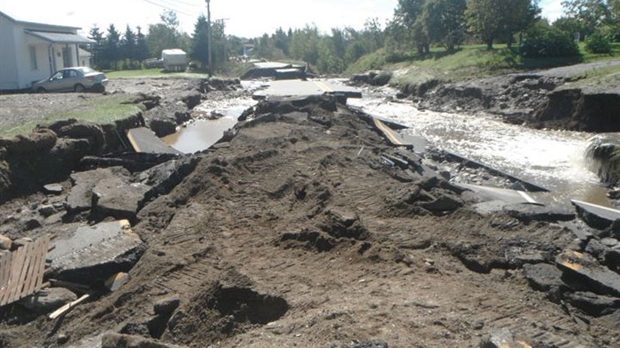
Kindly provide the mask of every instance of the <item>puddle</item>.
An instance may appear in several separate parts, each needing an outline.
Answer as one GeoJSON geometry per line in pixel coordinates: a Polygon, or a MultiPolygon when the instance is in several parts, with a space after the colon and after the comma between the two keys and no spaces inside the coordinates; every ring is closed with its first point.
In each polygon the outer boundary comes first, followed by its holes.
{"type": "Polygon", "coordinates": [[[237,122],[235,117],[226,116],[219,119],[213,120],[199,120],[183,127],[176,133],[162,138],[164,142],[182,153],[190,154],[204,150],[214,145],[217,141],[221,139],[225,131],[234,127],[237,122]]]}
{"type": "Polygon", "coordinates": [[[248,108],[256,104],[252,99],[238,98],[239,99],[217,100],[208,100],[195,108],[192,112],[193,117],[204,117],[213,114],[224,115],[217,119],[199,119],[181,127],[176,133],[162,138],[164,142],[179,151],[186,154],[190,154],[205,150],[209,148],[222,138],[224,132],[232,128],[236,125],[238,117],[248,108]]]}

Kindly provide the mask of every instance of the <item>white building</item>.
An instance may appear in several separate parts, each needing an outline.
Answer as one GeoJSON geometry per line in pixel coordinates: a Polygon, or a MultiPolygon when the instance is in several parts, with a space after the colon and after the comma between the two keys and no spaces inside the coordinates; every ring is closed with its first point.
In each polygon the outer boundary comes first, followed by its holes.
{"type": "Polygon", "coordinates": [[[76,33],[81,28],[27,22],[15,20],[4,13],[0,11],[0,90],[17,90],[30,88],[32,83],[49,77],[53,72],[61,68],[81,65],[87,61],[87,52],[79,49],[79,44],[91,44],[95,41],[82,37],[76,33]]]}

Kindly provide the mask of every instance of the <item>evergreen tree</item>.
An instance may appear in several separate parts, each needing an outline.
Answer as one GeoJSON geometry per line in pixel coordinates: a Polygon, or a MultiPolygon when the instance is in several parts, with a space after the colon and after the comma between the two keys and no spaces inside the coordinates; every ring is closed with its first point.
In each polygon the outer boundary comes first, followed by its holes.
{"type": "Polygon", "coordinates": [[[208,66],[208,27],[207,18],[203,15],[199,16],[195,26],[194,32],[191,41],[190,58],[196,60],[200,62],[203,69],[206,69],[208,66]]]}
{"type": "Polygon", "coordinates": [[[139,26],[137,27],[136,42],[136,48],[135,59],[141,62],[150,57],[150,56],[146,40],[146,36],[141,32],[141,27],[139,26]]]}
{"type": "Polygon", "coordinates": [[[121,58],[120,45],[120,34],[112,23],[107,30],[107,34],[105,40],[104,40],[102,56],[103,58],[102,65],[106,68],[116,68],[116,62],[121,58]]]}
{"type": "Polygon", "coordinates": [[[102,56],[102,52],[104,40],[103,34],[100,29],[97,25],[92,25],[94,26],[90,29],[88,38],[96,42],[91,46],[92,62],[95,67],[100,67],[103,58],[102,56]]]}
{"type": "Polygon", "coordinates": [[[136,56],[137,50],[136,34],[132,31],[128,24],[126,30],[120,44],[121,50],[121,58],[129,61],[129,68],[131,69],[135,68],[134,60],[138,60],[136,56]]]}

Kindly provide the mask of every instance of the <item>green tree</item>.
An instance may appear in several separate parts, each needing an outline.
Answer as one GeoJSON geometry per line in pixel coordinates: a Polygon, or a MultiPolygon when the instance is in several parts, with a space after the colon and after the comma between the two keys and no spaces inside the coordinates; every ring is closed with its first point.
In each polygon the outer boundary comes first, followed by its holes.
{"type": "Polygon", "coordinates": [[[121,59],[120,38],[120,34],[112,23],[107,30],[107,34],[105,40],[103,44],[102,61],[102,66],[108,69],[112,68],[115,69],[117,61],[121,59]]]}
{"type": "Polygon", "coordinates": [[[553,23],[553,27],[566,32],[571,35],[579,35],[580,40],[586,39],[582,36],[586,33],[590,31],[585,24],[577,19],[572,17],[562,16],[553,23]]]}
{"type": "Polygon", "coordinates": [[[509,1],[497,0],[470,0],[467,7],[465,14],[468,27],[471,32],[479,36],[482,41],[487,44],[487,49],[492,49],[494,41],[501,38],[505,38],[509,46],[512,44],[514,34],[524,30],[535,21],[539,12],[537,2],[530,0],[513,0],[509,1]]]}
{"type": "Polygon", "coordinates": [[[423,21],[430,40],[433,42],[441,43],[448,51],[454,50],[455,46],[462,42],[465,23],[464,18],[464,14],[466,7],[466,0],[430,0],[425,3],[421,19],[423,21]]]}
{"type": "Polygon", "coordinates": [[[598,26],[613,24],[614,22],[613,9],[614,5],[617,9],[617,2],[612,2],[612,7],[611,9],[606,0],[566,0],[562,2],[566,15],[570,18],[574,18],[583,24],[585,31],[581,33],[584,37],[593,33],[598,26]]]}
{"type": "Polygon", "coordinates": [[[208,26],[207,19],[204,15],[200,15],[196,23],[192,39],[190,54],[191,59],[197,60],[201,63],[201,67],[205,70],[208,66],[208,26]]]}
{"type": "Polygon", "coordinates": [[[99,68],[101,64],[103,59],[102,55],[104,39],[103,34],[100,29],[97,25],[92,25],[94,26],[90,29],[88,38],[96,42],[91,46],[91,50],[93,62],[94,66],[99,68]]]}
{"type": "Polygon", "coordinates": [[[191,40],[188,36],[184,37],[179,33],[178,28],[179,23],[175,11],[164,11],[160,16],[161,22],[156,24],[149,25],[149,29],[147,37],[147,44],[151,53],[158,56],[161,56],[161,52],[166,49],[178,48],[188,50],[190,45],[189,42],[191,40]]]}
{"type": "Polygon", "coordinates": [[[146,40],[146,36],[142,33],[141,28],[140,26],[137,27],[136,42],[136,48],[135,59],[141,62],[146,59],[150,57],[150,54],[146,40]]]}
{"type": "Polygon", "coordinates": [[[316,65],[319,57],[319,45],[320,37],[319,32],[316,26],[311,26],[307,25],[304,29],[299,29],[294,32],[291,42],[290,53],[293,58],[300,59],[312,65],[316,65]]]}
{"type": "Polygon", "coordinates": [[[136,35],[131,29],[128,24],[127,26],[123,38],[120,43],[121,53],[120,58],[123,59],[128,60],[128,68],[132,69],[136,68],[135,61],[137,60],[136,55],[137,49],[136,35]]]}
{"type": "Polygon", "coordinates": [[[282,28],[278,28],[271,38],[273,41],[274,47],[282,51],[284,55],[289,55],[289,51],[290,39],[288,35],[284,32],[282,28]]]}

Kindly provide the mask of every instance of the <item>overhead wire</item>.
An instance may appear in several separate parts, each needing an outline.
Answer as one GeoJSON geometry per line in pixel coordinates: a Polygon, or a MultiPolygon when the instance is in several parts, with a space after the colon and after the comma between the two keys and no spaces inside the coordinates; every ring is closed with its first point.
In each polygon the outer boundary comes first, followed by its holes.
{"type": "Polygon", "coordinates": [[[155,2],[154,0],[141,0],[143,1],[150,4],[178,13],[187,16],[194,16],[194,14],[191,14],[177,8],[172,8],[171,6],[167,6],[163,4],[155,2]]]}

